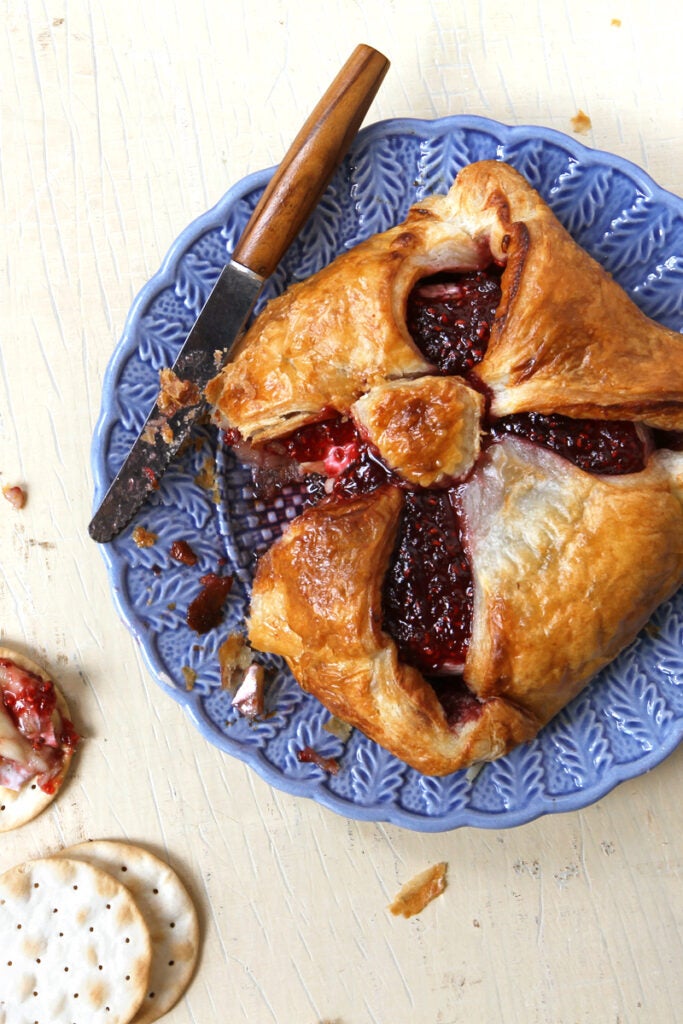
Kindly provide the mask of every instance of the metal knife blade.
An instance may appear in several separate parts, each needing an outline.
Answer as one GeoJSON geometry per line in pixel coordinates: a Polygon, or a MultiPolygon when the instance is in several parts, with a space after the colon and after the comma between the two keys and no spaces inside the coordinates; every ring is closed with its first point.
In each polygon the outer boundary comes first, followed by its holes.
{"type": "Polygon", "coordinates": [[[222,271],[170,371],[183,394],[176,401],[162,390],[141,432],[88,526],[90,538],[101,543],[110,541],[128,525],[150,494],[159,487],[160,478],[199,418],[208,410],[203,392],[210,379],[219,372],[242,333],[266,277],[271,274],[309,216],[354,137],[388,69],[388,59],[370,46],[358,45],[310,115],[267,186],[234,251],[232,260],[222,271]]]}
{"type": "Polygon", "coordinates": [[[175,379],[181,383],[186,382],[187,398],[175,401],[169,395],[156,401],[139,435],[89,525],[91,539],[101,543],[108,542],[126,527],[148,497],[159,485],[159,480],[198,420],[207,411],[203,390],[226,360],[234,340],[241,334],[263,285],[261,276],[231,260],[222,271],[171,369],[175,379]]]}

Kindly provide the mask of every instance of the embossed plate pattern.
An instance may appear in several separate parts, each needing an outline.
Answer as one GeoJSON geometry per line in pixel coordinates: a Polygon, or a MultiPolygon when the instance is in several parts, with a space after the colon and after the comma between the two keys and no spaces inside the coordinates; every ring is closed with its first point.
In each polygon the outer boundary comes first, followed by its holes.
{"type": "MultiPolygon", "coordinates": [[[[549,812],[575,810],[596,800],[621,781],[652,768],[676,747],[683,731],[683,593],[661,607],[643,634],[531,743],[483,769],[472,781],[464,771],[439,780],[422,777],[355,731],[345,744],[323,728],[330,716],[315,699],[303,693],[277,659],[266,659],[273,673],[264,720],[251,724],[236,714],[220,685],[217,649],[227,632],[242,627],[256,552],[265,548],[297,510],[294,491],[267,508],[251,500],[247,476],[209,428],[197,433],[197,443],[170,470],[138,522],[159,536],[153,547],[138,548],[129,529],[103,549],[119,613],[142,647],[148,668],[166,693],[183,705],[201,734],[218,748],[244,760],[276,787],[312,799],[348,817],[388,821],[418,831],[440,831],[464,825],[507,828],[549,812]],[[186,624],[187,607],[200,588],[200,576],[213,570],[235,575],[223,626],[200,638],[186,624]],[[297,751],[308,745],[341,762],[336,776],[297,760],[297,751]],[[176,539],[188,540],[199,559],[191,568],[169,558],[169,548],[176,539]]],[[[677,330],[683,330],[683,201],[659,188],[643,171],[616,157],[589,149],[561,133],[534,127],[509,127],[482,118],[456,117],[433,121],[392,120],[362,130],[309,223],[268,284],[262,301],[325,265],[340,251],[404,218],[410,204],[430,193],[447,190],[460,167],[482,158],[501,158],[516,166],[541,193],[578,242],[600,261],[648,314],[677,330]]],[[[170,365],[272,172],[267,170],[247,177],[180,235],[160,269],[136,299],[105,377],[101,412],[93,442],[95,501],[99,502],[139,430],[156,394],[159,369],[170,365]]]]}

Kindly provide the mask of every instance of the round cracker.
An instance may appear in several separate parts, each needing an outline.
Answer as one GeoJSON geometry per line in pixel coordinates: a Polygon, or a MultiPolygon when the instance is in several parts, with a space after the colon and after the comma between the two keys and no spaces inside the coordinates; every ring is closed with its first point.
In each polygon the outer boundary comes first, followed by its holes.
{"type": "Polygon", "coordinates": [[[140,847],[125,842],[110,840],[94,840],[77,844],[60,852],[59,856],[82,859],[108,872],[130,890],[150,932],[153,949],[148,991],[132,1024],[150,1024],[170,1010],[187,988],[195,968],[199,947],[199,928],[196,910],[191,897],[177,875],[164,861],[140,847]]]}
{"type": "Polygon", "coordinates": [[[106,872],[84,861],[61,858],[46,858],[19,864],[0,876],[0,1020],[48,1024],[129,1024],[143,1000],[147,989],[152,950],[149,931],[130,891],[106,872]]]}
{"type": "MultiPolygon", "coordinates": [[[[37,817],[54,799],[59,792],[72,760],[73,752],[69,750],[65,752],[61,771],[55,780],[55,790],[51,793],[44,792],[34,780],[29,780],[18,792],[0,785],[0,832],[10,831],[37,817]]],[[[55,690],[57,706],[61,716],[70,719],[70,712],[65,698],[52,678],[42,667],[23,655],[8,648],[0,647],[0,659],[10,660],[23,669],[34,674],[45,681],[51,682],[55,690]]]]}

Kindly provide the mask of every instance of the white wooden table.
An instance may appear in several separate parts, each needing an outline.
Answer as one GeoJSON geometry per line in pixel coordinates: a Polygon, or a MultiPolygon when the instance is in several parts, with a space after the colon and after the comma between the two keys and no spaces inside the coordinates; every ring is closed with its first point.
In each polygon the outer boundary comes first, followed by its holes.
{"type": "Polygon", "coordinates": [[[89,445],[100,405],[102,378],[132,301],[182,229],[247,173],[275,164],[320,94],[358,41],[370,43],[389,55],[393,65],[368,118],[484,114],[506,123],[546,125],[572,134],[571,120],[581,108],[593,124],[581,141],[640,163],[662,186],[683,195],[681,16],[679,0],[582,0],[528,4],[329,0],[261,0],[149,0],[3,0],[0,29],[1,181],[0,484],[23,482],[30,497],[22,512],[0,507],[0,641],[39,658],[61,682],[86,736],[70,783],[50,810],[32,824],[0,838],[0,869],[88,837],[129,838],[157,851],[181,871],[199,906],[203,935],[202,959],[188,994],[165,1019],[171,1024],[214,1021],[290,1024],[450,1024],[467,1021],[513,1024],[667,1024],[681,1019],[683,752],[680,748],[652,773],[623,784],[593,807],[504,831],[463,830],[433,835],[344,819],[314,804],[273,790],[250,769],[206,743],[149,676],[134,642],[116,615],[100,550],[86,536],[92,501],[89,445]],[[449,888],[425,913],[408,921],[390,916],[385,907],[403,881],[439,859],[449,863],[449,888]]]}

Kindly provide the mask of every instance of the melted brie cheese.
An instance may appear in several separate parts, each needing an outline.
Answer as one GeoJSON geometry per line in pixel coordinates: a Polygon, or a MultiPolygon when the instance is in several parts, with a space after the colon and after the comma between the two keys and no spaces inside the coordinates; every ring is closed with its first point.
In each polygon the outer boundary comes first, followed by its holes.
{"type": "Polygon", "coordinates": [[[19,765],[29,766],[34,752],[32,745],[20,733],[4,706],[0,702],[0,757],[12,761],[16,761],[19,765]]]}

